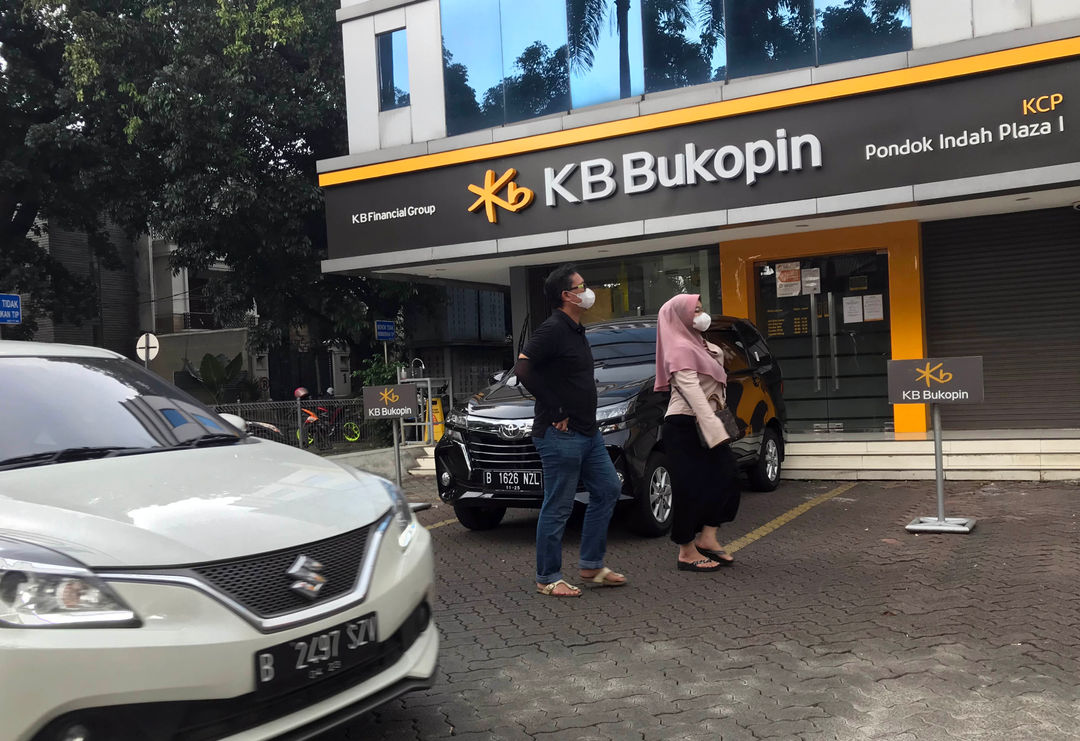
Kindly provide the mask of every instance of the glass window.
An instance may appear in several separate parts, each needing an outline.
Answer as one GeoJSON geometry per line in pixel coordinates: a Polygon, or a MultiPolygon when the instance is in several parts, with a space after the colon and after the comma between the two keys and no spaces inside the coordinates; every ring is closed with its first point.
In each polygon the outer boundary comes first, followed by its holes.
{"type": "Polygon", "coordinates": [[[503,74],[501,97],[493,88],[485,95],[484,107],[501,108],[504,115],[499,117],[508,123],[565,111],[570,108],[570,90],[567,47],[566,0],[534,0],[524,3],[519,0],[501,0],[501,22],[503,74]]]}
{"type": "Polygon", "coordinates": [[[868,57],[911,49],[911,31],[910,0],[815,0],[815,15],[817,27],[818,63],[823,64],[868,57]]]}
{"type": "MultiPolygon", "coordinates": [[[[716,246],[688,251],[639,255],[576,263],[579,271],[596,294],[596,301],[583,320],[587,322],[597,322],[615,318],[655,315],[666,301],[678,293],[696,293],[701,295],[704,309],[713,314],[721,314],[719,252],[716,246]]],[[[529,302],[532,327],[538,326],[550,313],[543,295],[543,280],[555,264],[530,269],[530,291],[529,302]]]]}
{"type": "Polygon", "coordinates": [[[390,110],[410,105],[407,56],[406,33],[404,29],[376,35],[380,104],[380,110],[390,110]]]}
{"type": "Polygon", "coordinates": [[[211,433],[231,435],[230,443],[240,439],[240,433],[227,426],[211,411],[182,391],[128,360],[108,358],[47,357],[0,357],[0,407],[19,425],[0,425],[0,461],[23,456],[42,455],[83,448],[124,448],[164,450],[211,433]]]}
{"type": "MultiPolygon", "coordinates": [[[[814,0],[726,0],[727,61],[729,78],[764,74],[813,65],[815,60],[814,41],[814,0]]],[[[849,0],[849,4],[861,0],[849,0]]]]}
{"type": "Polygon", "coordinates": [[[503,124],[503,106],[501,98],[502,48],[499,0],[444,0],[440,3],[442,30],[445,98],[448,136],[503,124]]]}
{"type": "Polygon", "coordinates": [[[578,108],[642,94],[644,90],[644,73],[640,0],[566,0],[571,99],[573,107],[578,108]]]}
{"type": "Polygon", "coordinates": [[[726,74],[726,46],[723,35],[724,24],[723,0],[696,0],[692,2],[665,0],[643,0],[642,13],[645,93],[690,86],[723,79],[726,74]]]}

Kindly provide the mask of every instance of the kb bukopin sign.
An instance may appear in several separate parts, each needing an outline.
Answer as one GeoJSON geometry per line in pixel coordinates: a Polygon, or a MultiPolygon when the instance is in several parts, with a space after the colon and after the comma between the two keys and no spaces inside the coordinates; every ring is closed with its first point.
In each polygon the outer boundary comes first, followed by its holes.
{"type": "Polygon", "coordinates": [[[888,360],[889,403],[929,403],[933,404],[980,403],[984,400],[982,356],[967,356],[963,357],[906,360],[888,360]]]}
{"type": "MultiPolygon", "coordinates": [[[[988,74],[707,120],[694,120],[694,109],[629,120],[636,132],[587,140],[589,128],[573,144],[544,148],[544,136],[365,167],[340,173],[344,183],[325,188],[331,259],[515,237],[871,191],[1080,162],[1080,137],[1075,133],[1075,106],[1080,99],[1080,60],[1064,60],[988,74]],[[486,152],[512,152],[518,146],[521,152],[484,158],[486,152]]],[[[575,129],[560,133],[573,140],[575,129]]]]}
{"type": "Polygon", "coordinates": [[[419,408],[417,392],[417,386],[413,384],[398,384],[363,388],[363,398],[365,410],[365,419],[386,419],[419,417],[419,408]]]}

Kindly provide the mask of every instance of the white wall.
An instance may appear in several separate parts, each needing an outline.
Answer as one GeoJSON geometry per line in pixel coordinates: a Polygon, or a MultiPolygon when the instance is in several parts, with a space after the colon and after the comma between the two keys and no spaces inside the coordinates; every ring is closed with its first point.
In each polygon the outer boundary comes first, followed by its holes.
{"type": "Polygon", "coordinates": [[[914,48],[922,48],[1072,19],[1080,19],[1080,0],[911,0],[913,43],[914,48]]]}
{"type": "Polygon", "coordinates": [[[441,40],[440,9],[438,0],[428,0],[342,23],[350,154],[354,154],[446,137],[441,40]],[[376,47],[375,35],[405,28],[408,55],[410,106],[385,112],[379,112],[376,47]]]}

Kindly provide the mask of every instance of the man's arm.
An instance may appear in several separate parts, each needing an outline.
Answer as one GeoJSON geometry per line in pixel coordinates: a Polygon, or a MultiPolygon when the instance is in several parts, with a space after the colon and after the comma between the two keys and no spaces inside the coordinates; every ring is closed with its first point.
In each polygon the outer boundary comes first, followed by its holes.
{"type": "MultiPolygon", "coordinates": [[[[533,396],[545,406],[555,411],[557,422],[553,422],[553,426],[562,431],[567,431],[568,418],[562,408],[561,399],[545,380],[543,374],[537,371],[534,359],[523,353],[518,356],[515,372],[519,380],[533,396]]],[[[533,342],[530,347],[525,349],[532,349],[533,342]]]]}

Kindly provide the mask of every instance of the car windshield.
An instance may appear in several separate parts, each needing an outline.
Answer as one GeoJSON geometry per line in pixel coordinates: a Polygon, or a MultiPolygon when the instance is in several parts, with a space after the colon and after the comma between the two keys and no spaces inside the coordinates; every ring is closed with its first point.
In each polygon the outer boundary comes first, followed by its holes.
{"type": "Polygon", "coordinates": [[[11,467],[23,462],[38,464],[133,452],[148,452],[207,443],[226,444],[238,441],[242,435],[201,403],[160,378],[130,362],[119,358],[57,357],[0,357],[0,408],[3,412],[3,422],[0,426],[0,465],[11,467]]]}

